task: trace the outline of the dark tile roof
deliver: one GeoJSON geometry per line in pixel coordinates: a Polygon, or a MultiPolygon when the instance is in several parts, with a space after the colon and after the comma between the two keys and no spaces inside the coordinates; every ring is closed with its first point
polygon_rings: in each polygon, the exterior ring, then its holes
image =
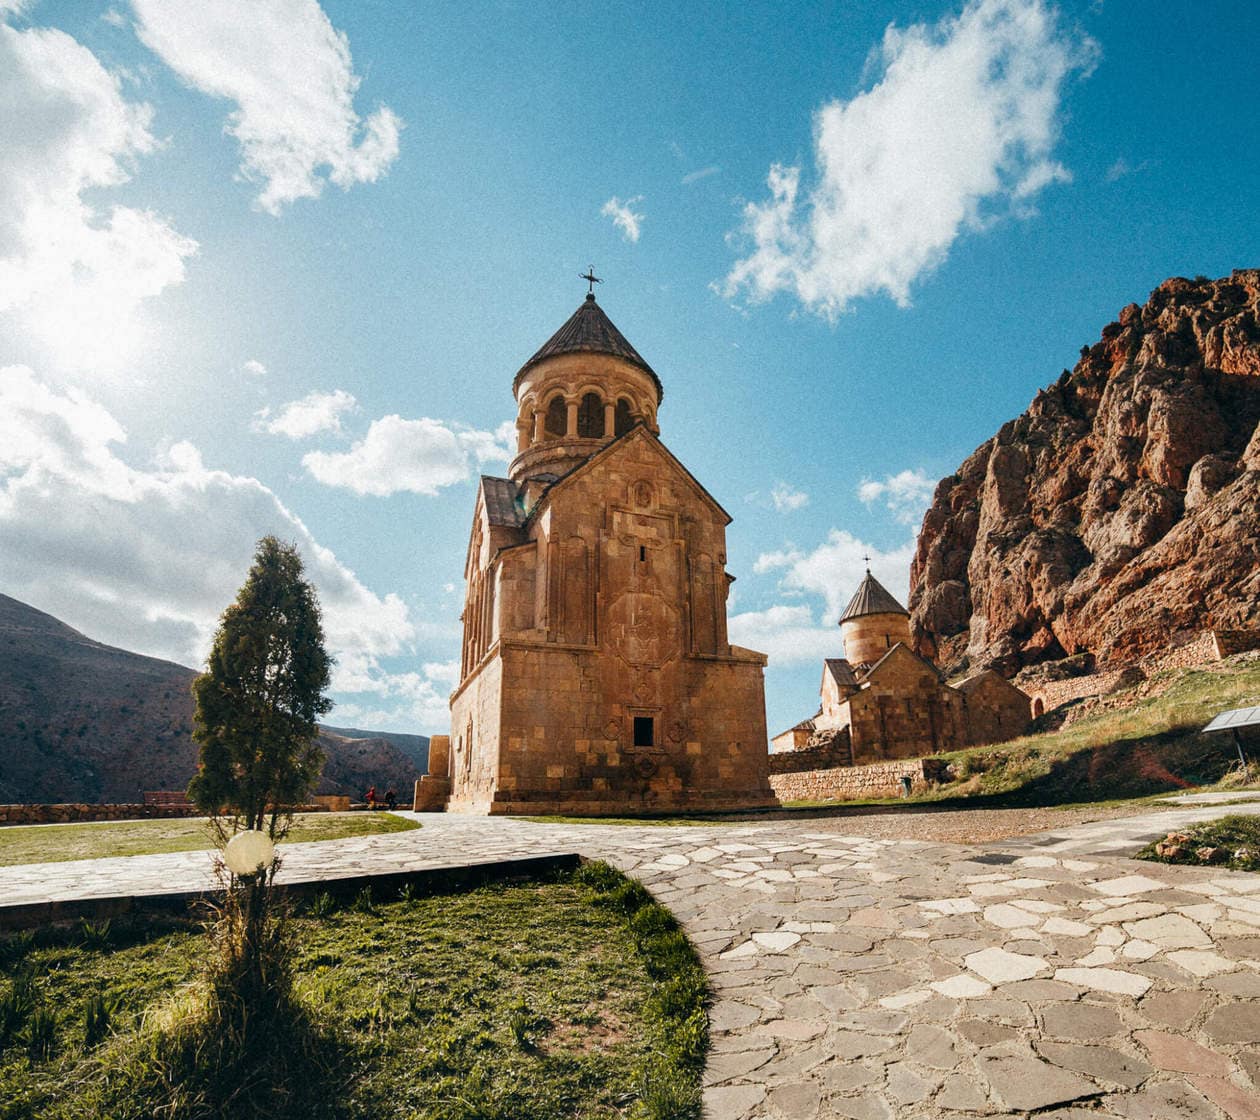
{"type": "Polygon", "coordinates": [[[515,483],[508,479],[482,475],[480,481],[483,497],[489,523],[493,526],[518,528],[525,523],[525,514],[518,489],[515,483]]]}
{"type": "Polygon", "coordinates": [[[588,295],[571,317],[555,333],[519,370],[514,380],[514,389],[523,375],[533,366],[546,358],[565,353],[600,353],[616,356],[638,367],[650,375],[656,387],[659,401],[663,396],[663,387],[655,372],[616,327],[597,303],[593,295],[588,295]]]}
{"type": "Polygon", "coordinates": [[[855,691],[859,688],[851,664],[844,658],[828,658],[824,660],[825,671],[830,673],[842,690],[855,691]]]}
{"type": "Polygon", "coordinates": [[[909,612],[874,578],[868,570],[859,587],[841,617],[840,623],[867,615],[893,613],[909,616],[909,612]]]}

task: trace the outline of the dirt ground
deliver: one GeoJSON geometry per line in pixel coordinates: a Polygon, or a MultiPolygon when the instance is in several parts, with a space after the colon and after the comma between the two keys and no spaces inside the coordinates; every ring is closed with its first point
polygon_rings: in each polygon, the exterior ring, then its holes
{"type": "Polygon", "coordinates": [[[981,844],[1041,832],[1046,832],[1158,810],[1161,806],[1146,802],[1130,804],[1057,809],[1044,807],[960,810],[940,810],[931,808],[890,810],[871,808],[837,809],[833,811],[810,811],[808,815],[834,822],[843,821],[846,834],[883,839],[911,839],[957,844],[981,844]]]}

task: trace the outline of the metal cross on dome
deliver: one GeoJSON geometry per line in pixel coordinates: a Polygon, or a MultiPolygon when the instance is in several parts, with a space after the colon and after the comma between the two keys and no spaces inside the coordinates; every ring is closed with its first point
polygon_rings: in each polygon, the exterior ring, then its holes
{"type": "Polygon", "coordinates": [[[588,274],[579,274],[580,278],[588,281],[589,287],[588,294],[593,295],[595,283],[603,283],[602,279],[595,276],[594,273],[593,264],[588,265],[588,274]]]}

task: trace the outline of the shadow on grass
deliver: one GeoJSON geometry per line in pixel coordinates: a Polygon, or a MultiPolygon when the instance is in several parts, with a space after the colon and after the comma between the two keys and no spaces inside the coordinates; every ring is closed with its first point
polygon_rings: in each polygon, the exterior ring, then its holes
{"type": "Polygon", "coordinates": [[[1069,755],[1046,760],[1044,773],[1025,775],[1014,787],[984,792],[984,784],[1002,785],[1007,771],[1022,772],[1035,763],[1028,753],[993,750],[985,755],[989,763],[981,775],[981,791],[971,796],[938,798],[934,804],[976,808],[1018,808],[1139,799],[1215,783],[1227,773],[1237,760],[1231,745],[1199,736],[1194,731],[1176,730],[1083,748],[1069,755]]]}
{"type": "MultiPolygon", "coordinates": [[[[167,1120],[198,1120],[224,1116],[249,1120],[289,1116],[323,1120],[340,1120],[354,1115],[349,1105],[356,1054],[345,1038],[318,1021],[302,1006],[292,1002],[250,1031],[248,1045],[241,1045],[187,998],[160,1011],[136,1034],[117,1036],[87,1068],[76,1102],[78,1116],[85,1107],[114,1120],[144,1120],[159,1116],[167,1120]]],[[[70,1116],[59,1111],[49,1111],[48,1117],[70,1116]]]]}

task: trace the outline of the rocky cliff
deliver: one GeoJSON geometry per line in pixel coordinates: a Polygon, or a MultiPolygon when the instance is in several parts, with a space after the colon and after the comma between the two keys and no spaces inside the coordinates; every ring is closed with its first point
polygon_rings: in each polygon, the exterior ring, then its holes
{"type": "MultiPolygon", "coordinates": [[[[199,750],[191,737],[193,706],[190,684],[196,673],[182,666],[95,642],[46,613],[0,594],[0,802],[137,802],[144,790],[183,790],[195,770],[199,750]]],[[[324,729],[318,738],[327,760],[317,792],[360,796],[374,782],[382,792],[392,783],[406,803],[419,768],[384,735],[324,729]]]]}
{"type": "Polygon", "coordinates": [[[1089,652],[1099,663],[1124,660],[1157,650],[1183,632],[1212,628],[1247,629],[1260,625],[1260,270],[1238,270],[1222,281],[1167,279],[1143,306],[1127,305],[1076,364],[938,485],[921,531],[911,573],[912,632],[918,646],[948,670],[991,666],[1009,674],[1025,666],[1089,652]]]}

